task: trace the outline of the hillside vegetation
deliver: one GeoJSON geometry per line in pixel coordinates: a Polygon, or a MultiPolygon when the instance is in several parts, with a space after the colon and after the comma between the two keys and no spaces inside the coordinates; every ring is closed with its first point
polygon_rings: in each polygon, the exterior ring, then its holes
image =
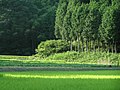
{"type": "Polygon", "coordinates": [[[69,50],[78,51],[78,52],[91,51],[95,51],[96,49],[99,51],[105,51],[113,52],[115,53],[120,52],[120,26],[119,28],[120,19],[119,14],[120,16],[120,4],[119,0],[0,0],[0,50],[0,54],[15,55],[31,55],[36,53],[35,50],[42,41],[59,39],[63,40],[67,43],[69,43],[69,50]]]}

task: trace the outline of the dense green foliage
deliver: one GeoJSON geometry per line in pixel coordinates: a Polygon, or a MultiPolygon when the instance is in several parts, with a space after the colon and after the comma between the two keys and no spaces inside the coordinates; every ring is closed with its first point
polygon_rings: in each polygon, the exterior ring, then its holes
{"type": "Polygon", "coordinates": [[[57,7],[58,0],[0,0],[0,54],[9,54],[26,55],[30,55],[34,53],[35,53],[35,49],[40,42],[48,39],[52,39],[55,38],[54,35],[54,25],[55,15],[55,11],[57,7]]]}
{"type": "MultiPolygon", "coordinates": [[[[53,39],[60,39],[65,40],[66,44],[68,42],[70,47],[69,50],[79,51],[77,52],[90,51],[97,51],[112,52],[116,52],[114,53],[120,52],[120,25],[119,27],[120,19],[120,4],[119,0],[0,0],[0,54],[9,54],[26,55],[30,55],[35,54],[35,50],[38,46],[40,42],[53,39]]],[[[47,53],[49,53],[53,54],[53,50],[49,50],[51,51],[47,53]]],[[[60,52],[63,52],[67,50],[64,50],[60,52]]],[[[50,55],[46,53],[45,53],[45,55],[50,55]]]]}
{"type": "Polygon", "coordinates": [[[84,0],[60,0],[56,13],[55,29],[55,33],[56,37],[70,42],[71,46],[70,47],[71,50],[79,51],[105,51],[118,52],[118,51],[120,47],[120,26],[119,28],[120,19],[119,14],[120,16],[120,2],[118,2],[114,0],[85,0],[89,2],[85,2],[84,0]],[[73,47],[73,42],[75,42],[76,46],[75,50],[73,47]]]}
{"type": "Polygon", "coordinates": [[[36,50],[38,56],[39,54],[39,57],[43,58],[50,55],[57,53],[60,53],[64,51],[64,52],[69,50],[69,46],[68,43],[62,40],[47,40],[49,41],[42,42],[39,44],[37,49],[36,50]]]}
{"type": "Polygon", "coordinates": [[[56,78],[58,79],[53,78],[49,79],[50,78],[44,79],[46,78],[16,78],[4,76],[7,74],[20,75],[25,75],[27,76],[32,75],[36,76],[40,75],[45,76],[69,76],[74,75],[72,76],[85,75],[97,75],[95,76],[103,75],[107,76],[110,75],[117,76],[115,75],[120,75],[120,71],[82,71],[78,72],[74,71],[64,71],[66,72],[61,71],[57,72],[58,71],[45,71],[47,72],[41,71],[34,72],[36,71],[32,72],[12,72],[0,73],[1,75],[2,73],[3,77],[0,77],[0,80],[1,90],[8,90],[9,87],[9,90],[39,90],[39,89],[44,90],[74,90],[88,90],[92,89],[93,90],[118,90],[120,89],[119,82],[120,84],[120,80],[118,79],[112,79],[114,80],[108,79],[74,79],[74,77],[72,78],[64,78],[66,79],[56,78]]]}
{"type": "Polygon", "coordinates": [[[64,52],[66,53],[61,53],[52,55],[46,58],[49,60],[49,59],[52,60],[65,60],[67,62],[78,62],[82,64],[86,64],[84,63],[89,64],[98,64],[99,65],[100,64],[110,65],[114,64],[112,65],[116,65],[120,66],[118,65],[120,61],[120,55],[118,54],[109,53],[101,52],[95,52],[97,53],[93,52],[80,52],[82,53],[74,52],[64,52]]]}

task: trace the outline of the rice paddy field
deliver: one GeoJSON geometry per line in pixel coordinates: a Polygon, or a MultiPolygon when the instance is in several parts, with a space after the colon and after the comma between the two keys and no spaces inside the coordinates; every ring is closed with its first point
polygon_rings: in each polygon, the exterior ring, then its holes
{"type": "Polygon", "coordinates": [[[17,72],[0,72],[0,90],[120,90],[120,71],[118,70],[103,70],[99,71],[35,71],[17,72]]]}
{"type": "MultiPolygon", "coordinates": [[[[95,63],[93,59],[93,62],[89,62],[91,61],[84,59],[86,60],[82,60],[86,62],[82,62],[81,58],[79,58],[80,60],[73,61],[65,60],[65,58],[60,60],[56,58],[56,61],[54,58],[48,59],[39,59],[35,58],[32,56],[13,56],[7,55],[9,56],[5,55],[0,55],[0,67],[11,67],[9,66],[14,67],[61,67],[59,68],[64,67],[73,67],[71,68],[75,67],[73,68],[86,67],[108,67],[110,65],[113,67],[118,67],[119,65],[118,66],[117,61],[116,59],[112,61],[110,62],[112,63],[108,62],[107,58],[106,60],[95,60],[95,63]]],[[[62,54],[61,58],[63,56],[62,54]]],[[[67,55],[66,57],[68,57],[67,55]]]]}

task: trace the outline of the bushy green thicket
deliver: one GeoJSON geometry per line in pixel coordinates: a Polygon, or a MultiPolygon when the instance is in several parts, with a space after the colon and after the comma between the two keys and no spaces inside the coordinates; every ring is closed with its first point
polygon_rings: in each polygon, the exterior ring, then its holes
{"type": "Polygon", "coordinates": [[[44,58],[45,57],[53,54],[58,53],[64,52],[69,50],[69,45],[66,41],[60,40],[48,40],[44,42],[42,42],[39,44],[37,49],[36,50],[36,51],[39,56],[40,57],[44,58]]]}
{"type": "Polygon", "coordinates": [[[68,62],[75,62],[84,63],[88,63],[103,64],[110,64],[119,65],[120,59],[120,54],[116,54],[103,52],[80,52],[82,53],[74,52],[63,52],[65,53],[60,53],[52,55],[46,58],[46,59],[55,60],[64,60],[68,62]]]}

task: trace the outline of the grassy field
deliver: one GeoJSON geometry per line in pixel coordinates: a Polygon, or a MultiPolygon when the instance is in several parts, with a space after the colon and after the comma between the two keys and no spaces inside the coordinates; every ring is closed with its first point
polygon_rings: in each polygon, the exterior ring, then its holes
{"type": "MultiPolygon", "coordinates": [[[[64,62],[63,60],[57,61],[59,60],[11,60],[13,59],[9,60],[10,59],[6,60],[0,60],[0,65],[1,67],[8,66],[15,66],[30,67],[77,67],[75,68],[80,67],[105,67],[110,66],[108,64],[104,64],[90,63],[86,64],[88,63],[84,64],[77,62],[64,62]]],[[[117,65],[111,65],[115,67],[117,65]]]]}
{"type": "Polygon", "coordinates": [[[52,55],[46,58],[42,59],[35,56],[20,56],[0,55],[0,67],[9,66],[14,66],[31,67],[105,67],[110,65],[113,66],[119,66],[118,60],[119,61],[120,59],[119,54],[109,54],[107,55],[103,53],[99,54],[101,53],[91,53],[87,54],[85,53],[69,52],[65,52],[67,53],[63,53],[52,55]]]}
{"type": "Polygon", "coordinates": [[[110,70],[112,71],[58,71],[38,71],[20,72],[1,72],[0,75],[0,90],[34,90],[120,90],[120,71],[114,70],[115,71],[110,70]]]}
{"type": "MultiPolygon", "coordinates": [[[[63,54],[57,54],[49,57],[45,59],[36,58],[35,56],[11,56],[1,55],[0,58],[0,69],[2,72],[0,72],[0,90],[45,90],[120,90],[120,84],[119,86],[120,80],[120,70],[109,70],[93,71],[89,71],[92,70],[94,68],[111,68],[113,69],[115,67],[119,68],[120,67],[116,65],[116,61],[120,60],[119,59],[118,55],[113,55],[110,57],[114,56],[114,58],[111,58],[111,66],[113,67],[109,67],[108,60],[108,58],[104,58],[102,59],[106,59],[99,63],[97,62],[98,56],[95,59],[96,54],[91,57],[91,53],[88,58],[82,54],[81,55],[81,56],[74,53],[69,53],[71,57],[68,56],[68,52],[67,54],[64,58],[60,58],[63,57],[63,54]],[[51,67],[55,68],[57,70],[63,68],[62,70],[66,69],[67,67],[67,70],[71,70],[74,68],[77,70],[78,68],[83,69],[83,68],[87,68],[88,71],[45,71],[40,71],[42,69],[41,67],[46,68],[46,70],[50,70],[51,67]],[[32,68],[34,67],[41,68],[39,71],[30,71],[29,70],[24,68],[32,68]],[[9,72],[11,71],[9,70],[16,71],[23,71],[21,72],[9,72]],[[6,71],[5,68],[3,71],[4,66],[7,70],[8,72],[3,72],[6,71]],[[15,69],[10,69],[8,68],[12,67],[15,69]],[[19,67],[21,67],[22,68],[18,70],[19,67]],[[25,71],[23,70],[21,69],[25,69],[25,71]],[[75,56],[75,58],[72,57],[75,56]],[[71,68],[73,68],[72,69],[68,69],[71,68]]],[[[32,69],[35,70],[37,69],[32,69]]]]}

